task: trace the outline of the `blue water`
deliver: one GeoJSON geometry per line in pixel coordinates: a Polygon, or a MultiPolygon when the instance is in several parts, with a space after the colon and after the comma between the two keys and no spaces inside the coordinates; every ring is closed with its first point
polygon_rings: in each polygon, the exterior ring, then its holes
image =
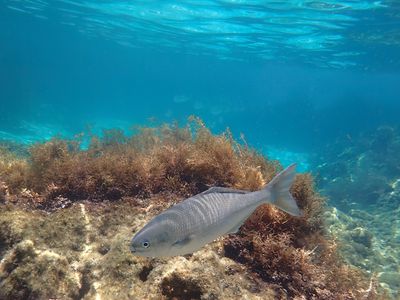
{"type": "Polygon", "coordinates": [[[183,122],[191,114],[201,117],[215,133],[229,127],[237,137],[242,132],[250,144],[270,155],[288,161],[296,159],[307,169],[307,154],[343,135],[352,135],[384,125],[398,125],[400,108],[398,99],[400,79],[400,1],[228,1],[83,1],[5,0],[0,3],[0,137],[27,143],[49,138],[55,135],[70,136],[88,129],[99,131],[103,128],[118,127],[128,130],[132,124],[151,125],[150,119],[159,122],[176,120],[183,122]]]}
{"type": "Polygon", "coordinates": [[[345,258],[349,263],[378,276],[379,280],[399,296],[400,234],[400,97],[400,0],[374,0],[320,1],[298,0],[185,0],[181,1],[55,0],[1,0],[0,5],[0,146],[4,140],[28,145],[57,136],[68,138],[82,132],[100,133],[107,128],[120,128],[130,135],[133,126],[156,126],[164,122],[177,121],[183,125],[191,114],[200,117],[215,134],[229,128],[238,140],[243,135],[247,143],[272,159],[277,159],[285,166],[297,161],[299,171],[310,171],[315,177],[316,187],[328,200],[326,228],[344,246],[345,258]],[[364,247],[358,243],[370,235],[372,243],[364,247]]]}

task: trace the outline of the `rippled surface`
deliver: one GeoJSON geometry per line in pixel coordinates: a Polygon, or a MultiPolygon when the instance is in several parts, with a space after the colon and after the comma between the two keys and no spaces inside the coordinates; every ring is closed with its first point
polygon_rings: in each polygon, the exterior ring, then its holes
{"type": "Polygon", "coordinates": [[[29,0],[25,1],[5,0],[6,5],[9,9],[34,15],[39,18],[51,19],[69,26],[73,26],[83,33],[112,39],[123,45],[135,47],[153,47],[164,50],[188,53],[213,55],[223,59],[254,59],[303,62],[330,67],[345,67],[369,64],[364,60],[372,53],[378,51],[380,46],[393,47],[393,57],[389,63],[397,62],[400,50],[400,4],[395,1],[313,1],[299,0],[277,1],[228,0],[212,1],[79,1],[67,0],[61,1],[29,0]]]}

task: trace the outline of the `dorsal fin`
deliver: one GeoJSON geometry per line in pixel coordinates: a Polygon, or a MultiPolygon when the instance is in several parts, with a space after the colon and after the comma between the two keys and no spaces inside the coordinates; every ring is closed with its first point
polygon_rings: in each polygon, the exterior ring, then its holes
{"type": "Polygon", "coordinates": [[[215,193],[231,193],[244,194],[249,193],[249,191],[233,189],[234,188],[218,187],[212,187],[207,190],[201,193],[202,195],[206,194],[215,193]]]}

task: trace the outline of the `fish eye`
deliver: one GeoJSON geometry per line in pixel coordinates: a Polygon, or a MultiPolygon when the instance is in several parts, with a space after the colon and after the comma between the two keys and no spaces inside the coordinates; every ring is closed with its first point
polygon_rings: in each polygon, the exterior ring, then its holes
{"type": "Polygon", "coordinates": [[[150,245],[149,241],[146,240],[142,242],[142,246],[145,248],[148,248],[150,245]]]}

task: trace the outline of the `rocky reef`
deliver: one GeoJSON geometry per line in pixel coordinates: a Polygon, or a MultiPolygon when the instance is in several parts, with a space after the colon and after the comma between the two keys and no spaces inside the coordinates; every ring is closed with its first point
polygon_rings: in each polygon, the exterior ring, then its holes
{"type": "Polygon", "coordinates": [[[328,232],[337,239],[341,246],[339,250],[346,262],[366,271],[377,279],[382,287],[387,289],[392,298],[400,298],[400,155],[400,131],[394,128],[383,126],[372,132],[367,132],[354,137],[349,136],[339,139],[318,153],[325,153],[314,158],[314,167],[316,171],[318,185],[329,199],[330,204],[338,209],[330,209],[324,213],[328,232]]]}
{"type": "Polygon", "coordinates": [[[2,147],[0,155],[0,299],[288,299],[379,299],[377,285],[373,277],[340,259],[335,241],[325,234],[327,228],[323,221],[326,211],[323,200],[314,189],[312,177],[308,174],[298,174],[291,191],[304,213],[303,218],[294,218],[268,205],[261,206],[241,228],[238,234],[223,237],[191,255],[164,259],[150,259],[133,256],[129,251],[129,240],[149,219],[174,203],[214,185],[253,190],[261,188],[282,168],[278,162],[267,159],[243,143],[236,143],[228,131],[214,136],[198,119],[192,119],[184,129],[172,124],[154,128],[142,128],[129,137],[117,130],[105,131],[102,137],[90,136],[90,145],[86,149],[81,146],[81,136],[71,141],[58,138],[31,147],[25,156],[2,147]]]}
{"type": "Polygon", "coordinates": [[[373,277],[386,292],[388,298],[398,299],[400,295],[400,223],[399,215],[400,213],[400,207],[395,210],[378,210],[374,212],[356,209],[346,213],[340,211],[333,207],[325,212],[325,218],[328,232],[340,243],[339,251],[344,259],[347,263],[365,271],[373,277]]]}
{"type": "Polygon", "coordinates": [[[365,208],[368,206],[382,206],[395,208],[400,205],[400,132],[392,127],[383,126],[372,132],[368,132],[355,136],[348,135],[339,139],[331,144],[320,150],[313,160],[312,168],[317,175],[317,184],[322,189],[324,194],[329,195],[332,204],[344,211],[357,208],[365,208]]]}

